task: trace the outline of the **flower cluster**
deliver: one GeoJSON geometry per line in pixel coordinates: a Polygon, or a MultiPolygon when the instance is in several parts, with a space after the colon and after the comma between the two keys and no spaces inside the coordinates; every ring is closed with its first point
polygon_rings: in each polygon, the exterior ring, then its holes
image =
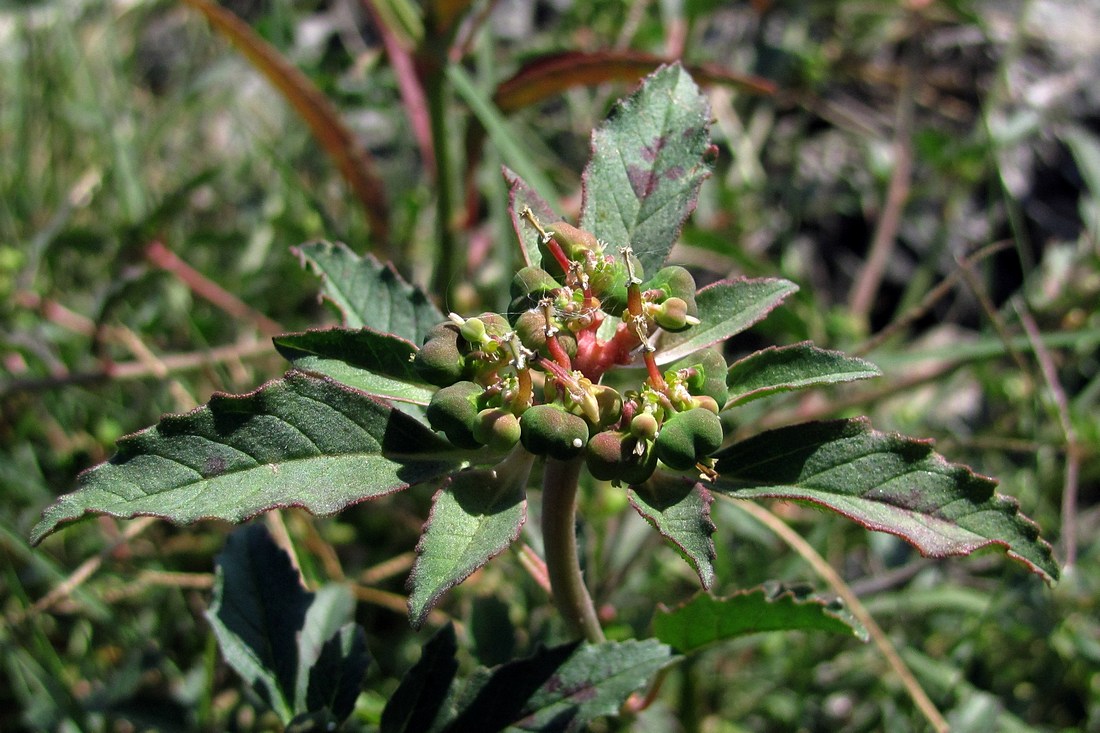
{"type": "Polygon", "coordinates": [[[720,447],[724,435],[717,412],[726,400],[725,361],[717,350],[705,350],[663,371],[658,366],[651,340],[658,329],[679,333],[698,324],[694,278],[684,267],[666,266],[646,280],[641,264],[628,247],[614,251],[590,233],[562,221],[544,227],[528,209],[522,216],[538,231],[543,267],[525,266],[513,278],[507,315],[484,313],[468,319],[451,313],[449,320],[432,328],[413,360],[420,377],[439,387],[427,409],[429,423],[462,449],[485,446],[503,453],[519,443],[532,454],[568,461],[582,454],[595,478],[636,485],[650,477],[659,460],[671,469],[711,471],[707,458],[720,447]],[[634,363],[640,351],[647,373],[638,386],[621,392],[600,382],[611,367],[634,363]]]}

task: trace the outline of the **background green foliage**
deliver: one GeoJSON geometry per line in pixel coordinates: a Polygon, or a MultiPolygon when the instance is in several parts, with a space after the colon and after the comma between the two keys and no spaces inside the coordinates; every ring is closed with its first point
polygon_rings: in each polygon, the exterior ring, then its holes
{"type": "MultiPolygon", "coordinates": [[[[780,275],[802,286],[782,309],[728,346],[731,359],[767,344],[804,341],[859,354],[869,335],[903,324],[865,354],[885,372],[878,380],[783,401],[759,400],[739,408],[738,436],[800,419],[870,414],[876,427],[936,438],[938,450],[991,476],[1077,561],[1053,591],[996,555],[930,564],[896,539],[787,505],[774,507],[825,555],[866,602],[955,730],[1100,731],[1098,413],[1100,166],[1095,8],[1070,2],[886,4],[839,2],[714,3],[502,3],[471,38],[464,66],[450,73],[448,168],[426,168],[376,26],[357,3],[226,2],[323,90],[365,144],[387,189],[391,253],[402,275],[437,292],[444,311],[503,307],[504,279],[518,259],[500,166],[537,171],[575,217],[589,134],[628,84],[581,85],[504,115],[487,103],[496,87],[535,54],[566,50],[679,53],[689,66],[709,63],[772,80],[774,95],[710,84],[718,162],[672,260],[693,266],[701,284],[727,274],[780,275]],[[876,271],[875,239],[895,242],[872,298],[857,295],[876,271]],[[959,262],[991,243],[1002,247],[967,270],[959,262]],[[471,133],[479,124],[491,140],[477,153],[471,133]]],[[[194,10],[173,2],[40,1],[0,6],[0,577],[0,726],[1,730],[264,729],[273,722],[220,661],[203,613],[227,527],[87,521],[30,550],[25,539],[43,508],[84,468],[105,459],[115,439],[219,391],[244,392],[284,369],[267,335],[337,321],[317,300],[318,283],[288,248],[316,237],[344,241],[361,254],[374,246],[363,211],[294,110],[194,10]],[[211,301],[179,268],[164,268],[156,240],[240,302],[211,301]]],[[[660,700],[631,724],[634,731],[923,730],[924,723],[874,647],[843,636],[788,635],[741,638],[672,673],[660,700]]],[[[368,727],[432,631],[409,632],[403,586],[431,494],[421,490],[369,503],[324,522],[293,511],[267,520],[292,545],[308,584],[351,579],[374,665],[354,719],[368,727]]],[[[657,606],[688,598],[699,579],[629,510],[622,492],[596,490],[585,496],[587,574],[613,637],[629,637],[648,630],[657,606]]],[[[496,664],[552,640],[545,595],[514,550],[451,593],[427,625],[454,618],[478,662],[496,664]]],[[[772,579],[823,586],[803,560],[728,502],[716,502],[718,595],[772,579]]]]}

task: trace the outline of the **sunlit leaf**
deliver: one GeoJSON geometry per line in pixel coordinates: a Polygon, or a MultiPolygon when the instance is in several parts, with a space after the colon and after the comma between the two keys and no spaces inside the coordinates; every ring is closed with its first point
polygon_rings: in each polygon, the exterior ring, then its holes
{"type": "Polygon", "coordinates": [[[406,283],[391,266],[383,264],[369,254],[361,257],[342,244],[319,241],[301,245],[293,249],[323,278],[322,295],[333,303],[342,315],[345,327],[355,329],[367,326],[377,332],[391,334],[419,345],[431,327],[443,321],[445,317],[423,291],[406,283]]]}
{"type": "Polygon", "coordinates": [[[654,634],[657,639],[684,653],[693,652],[714,643],[745,635],[771,631],[816,630],[855,636],[866,641],[866,631],[836,603],[813,598],[800,597],[788,589],[776,594],[759,588],[741,592],[727,598],[719,599],[704,593],[697,594],[692,600],[673,610],[660,609],[653,621],[654,634]]]}
{"type": "Polygon", "coordinates": [[[410,618],[414,627],[419,627],[443,593],[462,581],[508,547],[518,536],[526,517],[526,486],[534,456],[518,449],[492,469],[469,469],[453,475],[436,494],[430,515],[417,548],[418,556],[409,580],[410,593],[409,602],[410,618]]]}
{"type": "Polygon", "coordinates": [[[680,333],[661,332],[657,359],[660,364],[670,363],[706,347],[723,341],[743,331],[761,320],[789,295],[797,291],[799,286],[786,280],[778,278],[740,278],[716,282],[700,290],[696,297],[700,324],[680,333]]]}
{"type": "Polygon", "coordinates": [[[705,488],[696,481],[680,476],[658,472],[643,484],[631,487],[628,493],[632,506],[664,537],[675,546],[698,574],[704,588],[710,588],[715,578],[713,563],[716,556],[711,536],[716,528],[710,518],[710,508],[713,498],[705,488]]]}
{"type": "Polygon", "coordinates": [[[708,103],[686,72],[676,64],[654,72],[636,93],[619,103],[609,119],[592,134],[592,156],[584,171],[584,197],[580,226],[614,247],[631,246],[648,274],[656,272],[666,259],[681,230],[683,222],[696,206],[698,188],[710,172],[709,159],[713,153],[708,134],[710,115],[708,103]]]}
{"type": "Polygon", "coordinates": [[[806,502],[836,511],[867,528],[894,534],[914,545],[923,555],[937,558],[966,555],[987,547],[998,547],[1049,581],[1058,578],[1059,571],[1049,544],[1039,537],[1039,528],[1020,512],[1016,500],[995,493],[996,482],[961,465],[953,464],[934,451],[931,442],[873,431],[867,419],[857,419],[809,423],[768,431],[719,452],[716,467],[721,477],[711,489],[739,498],[775,498],[806,502]]]}
{"type": "Polygon", "coordinates": [[[207,405],[186,414],[165,416],[156,426],[118,440],[117,455],[80,475],[77,489],[48,508],[31,535],[36,543],[63,523],[92,513],[128,518],[145,514],[183,523],[214,517],[237,522],[274,507],[301,506],[318,515],[332,514],[356,502],[398,491],[412,484],[436,479],[455,466],[445,442],[422,424],[382,402],[329,380],[295,372],[244,395],[215,394],[207,405]]]}
{"type": "Polygon", "coordinates": [[[738,405],[772,394],[828,384],[846,382],[879,376],[881,372],[876,366],[862,359],[848,356],[840,352],[820,349],[807,342],[784,347],[771,347],[755,352],[731,365],[727,373],[727,385],[731,391],[726,407],[738,405]]]}

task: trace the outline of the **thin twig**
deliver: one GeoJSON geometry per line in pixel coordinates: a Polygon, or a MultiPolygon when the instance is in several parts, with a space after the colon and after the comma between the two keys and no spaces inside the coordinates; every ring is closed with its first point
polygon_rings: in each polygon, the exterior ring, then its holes
{"type": "Polygon", "coordinates": [[[983,247],[964,259],[961,264],[939,283],[925,294],[921,301],[910,308],[903,314],[851,352],[855,356],[862,356],[871,352],[892,336],[924,316],[955,287],[962,277],[964,268],[972,267],[988,257],[1012,246],[1012,241],[1004,240],[983,247]]]}
{"type": "Polygon", "coordinates": [[[251,322],[263,335],[274,336],[286,331],[281,325],[253,308],[185,262],[161,242],[155,240],[146,245],[145,254],[148,260],[156,266],[170,273],[182,282],[195,294],[211,303],[236,320],[251,322]]]}
{"type": "Polygon", "coordinates": [[[1038,362],[1043,378],[1050,392],[1066,446],[1065,470],[1061,509],[1062,542],[1066,568],[1070,568],[1075,565],[1077,552],[1077,525],[1076,520],[1081,458],[1081,446],[1071,419],[1069,401],[1059,379],[1053,358],[1042,342],[1042,335],[1036,322],[1020,299],[1014,299],[1013,304],[1038,362]]]}
{"type": "Polygon", "coordinates": [[[947,733],[950,726],[905,663],[888,637],[846,582],[812,546],[785,523],[765,508],[749,501],[741,501],[719,495],[771,530],[810,564],[813,568],[834,590],[852,614],[867,630],[871,638],[891,668],[898,677],[916,706],[937,733],[947,733]]]}
{"type": "Polygon", "coordinates": [[[79,566],[61,583],[23,612],[14,616],[11,623],[15,624],[33,615],[41,614],[68,597],[91,577],[102,565],[105,559],[109,556],[120,546],[128,542],[157,521],[156,517],[142,517],[128,523],[125,529],[116,540],[110,543],[94,556],[86,560],[79,566]]]}
{"type": "Polygon", "coordinates": [[[189,352],[160,356],[156,368],[142,361],[110,363],[95,371],[71,373],[47,377],[8,380],[0,384],[0,396],[18,392],[34,392],[84,384],[92,384],[111,381],[159,377],[162,367],[170,373],[197,369],[221,363],[275,354],[274,350],[269,341],[259,341],[250,337],[228,345],[203,351],[189,352]]]}
{"type": "Polygon", "coordinates": [[[852,314],[865,322],[869,322],[869,315],[884,276],[890,257],[893,252],[904,206],[909,194],[913,163],[913,156],[910,137],[914,103],[912,91],[912,71],[904,66],[899,96],[896,128],[893,145],[894,166],[888,186],[882,211],[874,232],[868,257],[852,289],[849,300],[849,307],[852,314]]]}

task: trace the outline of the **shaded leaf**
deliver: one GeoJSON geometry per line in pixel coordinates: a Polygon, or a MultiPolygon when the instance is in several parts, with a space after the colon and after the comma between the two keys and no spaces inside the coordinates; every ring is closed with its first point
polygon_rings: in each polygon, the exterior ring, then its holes
{"type": "Polygon", "coordinates": [[[320,515],[331,514],[357,502],[404,489],[412,484],[433,480],[452,470],[454,463],[446,453],[450,446],[424,425],[380,401],[326,379],[291,371],[287,376],[244,395],[215,394],[207,405],[186,414],[164,416],[156,426],[118,440],[116,456],[80,475],[77,489],[47,508],[31,536],[36,543],[62,523],[93,513],[129,518],[139,515],[157,516],[182,524],[210,517],[237,522],[275,507],[300,506],[320,515]]]}
{"type": "Polygon", "coordinates": [[[534,456],[518,448],[492,469],[469,469],[453,475],[436,494],[431,512],[417,547],[418,556],[409,580],[410,595],[409,600],[410,619],[413,627],[419,627],[443,593],[464,580],[494,557],[504,551],[518,536],[526,517],[526,487],[534,456]]]}
{"type": "Polygon", "coordinates": [[[385,194],[385,187],[377,173],[369,153],[343,121],[334,106],[314,83],[231,11],[210,0],[183,0],[189,5],[203,14],[211,25],[228,38],[237,48],[279,91],[308,125],[312,133],[335,164],[361,203],[370,223],[373,236],[384,244],[388,238],[388,207],[385,194]]]}
{"type": "Polygon", "coordinates": [[[474,677],[464,697],[468,702],[460,707],[457,717],[443,729],[447,733],[491,733],[495,731],[550,731],[566,733],[583,730],[587,723],[598,717],[616,714],[630,695],[645,685],[655,673],[675,659],[668,647],[652,639],[602,643],[593,645],[576,643],[540,650],[530,657],[505,664],[497,668],[488,676],[474,677]]]}
{"type": "Polygon", "coordinates": [[[836,511],[867,528],[891,533],[913,544],[925,556],[939,558],[969,554],[983,548],[997,546],[1049,581],[1057,578],[1059,572],[1048,543],[1039,537],[1039,528],[1020,512],[1016,500],[995,493],[996,482],[961,465],[949,463],[933,450],[931,442],[873,431],[865,418],[856,419],[809,423],[768,431],[717,453],[719,480],[713,489],[738,498],[776,498],[807,502],[836,511]]]}
{"type": "Polygon", "coordinates": [[[349,386],[379,397],[426,405],[436,389],[425,386],[413,368],[411,360],[417,349],[410,341],[391,334],[380,333],[368,327],[357,329],[332,328],[278,336],[273,339],[276,349],[298,369],[330,377],[349,386]]]}
{"type": "Polygon", "coordinates": [[[318,241],[301,245],[292,249],[323,278],[322,295],[333,303],[342,315],[345,327],[355,329],[367,326],[380,333],[388,333],[416,344],[422,343],[424,336],[431,327],[445,320],[444,314],[434,305],[423,291],[408,284],[391,266],[383,264],[369,254],[360,257],[343,244],[318,241]]]}
{"type": "Polygon", "coordinates": [[[726,379],[730,394],[726,407],[736,406],[772,394],[828,384],[852,381],[880,376],[881,372],[874,364],[859,358],[847,356],[843,352],[820,349],[808,341],[784,347],[769,347],[753,353],[729,366],[726,379]]]}
{"type": "Polygon", "coordinates": [[[431,730],[443,710],[458,669],[458,663],[455,656],[457,649],[454,628],[450,623],[441,628],[422,648],[420,659],[404,676],[383,710],[380,725],[380,733],[420,733],[431,730]]]}
{"type": "Polygon", "coordinates": [[[710,518],[710,508],[713,498],[707,489],[697,482],[681,476],[658,472],[643,484],[630,487],[628,494],[631,504],[658,532],[675,546],[698,574],[703,587],[710,588],[716,578],[713,565],[716,555],[711,536],[716,528],[710,518]]]}
{"type": "Polygon", "coordinates": [[[698,188],[711,171],[708,160],[713,150],[709,140],[710,111],[706,99],[680,65],[669,65],[648,76],[638,91],[618,104],[609,120],[592,134],[592,156],[583,173],[584,193],[580,226],[614,247],[631,245],[646,273],[657,272],[678,237],[683,222],[696,206],[698,188]]]}
{"type": "Polygon", "coordinates": [[[827,602],[819,599],[800,597],[789,589],[776,594],[761,588],[739,592],[731,597],[719,599],[704,593],[697,594],[692,600],[673,610],[659,609],[653,621],[654,635],[659,640],[684,653],[690,653],[714,643],[746,635],[770,631],[817,630],[856,636],[866,641],[866,631],[835,602],[827,602]]]}
{"type": "Polygon", "coordinates": [[[313,712],[326,711],[337,721],[342,721],[352,713],[361,689],[370,659],[366,646],[365,632],[359,625],[350,622],[355,612],[355,597],[347,586],[330,583],[317,591],[298,637],[300,658],[309,671],[299,676],[295,693],[296,709],[313,712]]]}
{"type": "Polygon", "coordinates": [[[524,260],[527,265],[537,266],[541,264],[541,254],[538,247],[539,233],[521,217],[521,212],[528,207],[538,219],[544,222],[558,221],[559,217],[545,200],[531,186],[512,170],[504,168],[503,173],[509,188],[509,214],[523,254],[524,260]]]}
{"type": "Polygon", "coordinates": [[[277,546],[261,525],[250,525],[231,534],[223,552],[218,556],[214,598],[207,615],[226,660],[250,686],[258,692],[284,722],[303,719],[344,721],[352,711],[370,661],[362,628],[350,622],[354,611],[354,600],[348,588],[328,585],[315,595],[305,590],[286,553],[277,546]]]}
{"type": "MultiPolygon", "coordinates": [[[[493,99],[502,111],[509,112],[535,104],[577,86],[592,86],[613,81],[635,83],[668,61],[657,56],[628,50],[603,50],[594,52],[569,51],[538,56],[525,65],[510,78],[499,85],[493,99]]],[[[774,82],[759,77],[735,72],[710,64],[688,66],[691,76],[701,84],[723,84],[760,94],[774,93],[774,82]]]]}
{"type": "Polygon", "coordinates": [[[680,333],[662,332],[659,337],[658,363],[663,364],[669,363],[708,346],[721,342],[743,331],[764,318],[789,295],[797,291],[799,286],[789,281],[778,278],[738,278],[716,282],[702,289],[696,295],[700,324],[680,333]]]}

